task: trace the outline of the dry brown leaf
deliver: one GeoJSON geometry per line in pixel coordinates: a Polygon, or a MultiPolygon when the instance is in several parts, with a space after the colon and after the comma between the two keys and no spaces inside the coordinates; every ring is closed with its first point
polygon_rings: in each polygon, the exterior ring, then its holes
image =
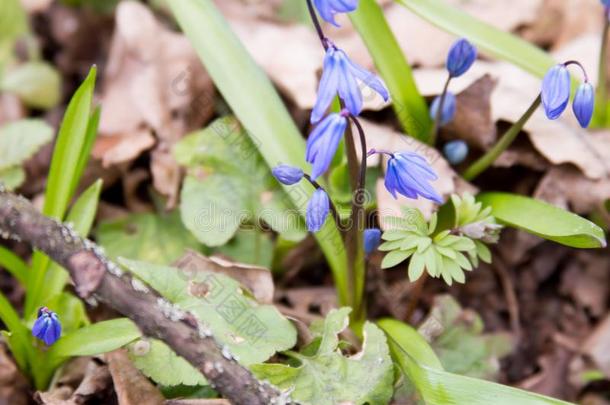
{"type": "Polygon", "coordinates": [[[498,81],[487,74],[486,74],[456,96],[457,107],[455,117],[451,123],[443,128],[443,132],[447,131],[450,138],[459,138],[464,140],[468,143],[476,146],[481,149],[485,150],[492,146],[496,139],[496,126],[495,122],[491,117],[491,95],[498,81]]]}
{"type": "Polygon", "coordinates": [[[27,381],[20,372],[16,365],[5,348],[4,344],[0,344],[0,403],[2,402],[13,405],[26,405],[29,403],[28,396],[28,385],[27,381]]]}
{"type": "Polygon", "coordinates": [[[103,106],[99,132],[104,137],[123,137],[130,145],[134,143],[140,147],[131,147],[131,153],[119,154],[117,158],[113,149],[109,149],[102,157],[109,165],[135,158],[152,144],[149,138],[144,138],[142,133],[153,133],[159,138],[158,147],[164,152],[155,156],[151,162],[155,189],[169,197],[170,204],[176,201],[180,176],[179,167],[167,152],[173,144],[188,132],[200,127],[213,116],[215,95],[212,81],[202,66],[195,52],[184,35],[174,33],[162,25],[145,5],[134,1],[123,1],[116,9],[116,27],[104,79],[102,102],[103,106]]]}
{"type": "Polygon", "coordinates": [[[583,352],[591,358],[596,365],[606,376],[610,378],[610,315],[607,315],[602,322],[598,324],[591,335],[586,340],[583,345],[583,352]]]}
{"type": "MultiPolygon", "coordinates": [[[[388,127],[375,124],[366,120],[360,120],[366,135],[367,143],[367,148],[392,151],[412,151],[417,152],[426,158],[440,178],[431,184],[439,194],[446,197],[453,193],[461,193],[465,191],[475,194],[475,188],[461,179],[459,175],[455,172],[437,150],[426,145],[412,138],[401,134],[388,127]]],[[[428,200],[421,198],[417,200],[410,199],[400,196],[396,199],[387,191],[381,178],[377,181],[377,193],[378,209],[382,227],[384,223],[383,218],[390,216],[402,216],[401,207],[406,206],[420,209],[425,217],[429,217],[435,209],[435,204],[428,200]]],[[[369,161],[375,162],[373,158],[369,161]]]]}
{"type": "Polygon", "coordinates": [[[225,399],[172,399],[165,401],[165,405],[231,405],[231,402],[225,399]]]}
{"type": "Polygon", "coordinates": [[[137,405],[142,404],[159,405],[163,405],[165,401],[163,396],[157,388],[133,365],[124,349],[119,349],[105,355],[114,385],[119,405],[137,405]]]}
{"type": "Polygon", "coordinates": [[[607,270],[610,269],[610,258],[605,256],[597,255],[587,253],[578,252],[574,260],[569,263],[566,269],[562,274],[561,287],[561,292],[566,295],[570,296],[576,303],[583,307],[588,309],[593,316],[598,317],[603,316],[607,308],[606,302],[610,288],[610,275],[607,270]]]}
{"type": "Polygon", "coordinates": [[[0,126],[8,123],[14,121],[24,118],[26,112],[24,107],[18,97],[12,94],[6,93],[2,93],[0,96],[0,126]]]}
{"type": "Polygon", "coordinates": [[[189,249],[181,258],[176,261],[175,266],[187,272],[208,271],[214,272],[226,275],[237,280],[251,292],[258,302],[268,304],[272,302],[274,293],[274,285],[272,276],[270,271],[263,267],[237,263],[216,257],[207,257],[189,249]]]}
{"type": "Polygon", "coordinates": [[[606,200],[610,199],[610,177],[597,180],[592,180],[583,176],[580,172],[572,167],[564,166],[560,166],[550,169],[540,182],[534,193],[534,197],[541,199],[566,209],[570,209],[578,213],[585,214],[593,212],[603,205],[606,200]]]}
{"type": "Polygon", "coordinates": [[[126,133],[122,133],[115,136],[101,136],[97,138],[92,151],[92,156],[97,159],[101,159],[103,168],[108,168],[117,164],[132,161],[139,156],[143,152],[151,148],[155,143],[155,139],[149,130],[142,130],[126,133]]]}

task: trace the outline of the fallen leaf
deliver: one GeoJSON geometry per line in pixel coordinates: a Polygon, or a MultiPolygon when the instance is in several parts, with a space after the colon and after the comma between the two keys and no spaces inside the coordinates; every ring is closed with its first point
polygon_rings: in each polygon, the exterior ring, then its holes
{"type": "Polygon", "coordinates": [[[13,405],[26,405],[29,403],[28,394],[28,383],[24,376],[20,372],[17,366],[8,353],[4,344],[0,344],[0,402],[13,405]]]}
{"type": "Polygon", "coordinates": [[[108,168],[111,166],[126,162],[131,162],[143,152],[151,148],[155,143],[155,139],[150,130],[137,130],[133,132],[124,133],[114,136],[101,136],[97,138],[92,151],[92,156],[97,159],[101,159],[103,168],[108,168]]]}
{"type": "Polygon", "coordinates": [[[119,404],[122,405],[137,405],[142,404],[159,405],[163,405],[165,401],[163,396],[160,392],[131,362],[125,350],[121,349],[106,354],[105,356],[108,361],[108,366],[114,385],[119,404]]]}
{"type": "MultiPolygon", "coordinates": [[[[154,144],[150,137],[153,132],[159,140],[151,161],[153,184],[156,190],[169,197],[168,204],[172,207],[176,202],[181,174],[179,167],[168,152],[173,144],[186,133],[202,126],[214,113],[215,94],[213,84],[200,62],[194,50],[184,35],[175,33],[164,27],[146,6],[134,1],[123,1],[116,8],[116,25],[104,78],[102,101],[103,106],[99,130],[101,137],[121,137],[129,144],[135,143],[138,147],[131,146],[130,150],[116,156],[112,148],[105,151],[103,158],[109,165],[135,158],[154,144]]],[[[114,141],[118,146],[123,141],[114,141]]]]}
{"type": "Polygon", "coordinates": [[[166,400],[165,405],[232,405],[229,401],[225,399],[169,399],[171,400],[166,400]]]}
{"type": "Polygon", "coordinates": [[[593,316],[600,317],[604,315],[607,308],[606,302],[608,294],[610,291],[610,278],[607,269],[610,269],[610,259],[604,255],[596,255],[577,252],[574,258],[567,266],[562,275],[560,291],[565,295],[569,296],[579,305],[588,309],[593,316]]]}
{"type": "Polygon", "coordinates": [[[610,315],[607,315],[595,328],[593,332],[586,340],[583,345],[583,353],[587,354],[605,375],[610,379],[610,315]]]}
{"type": "Polygon", "coordinates": [[[209,271],[226,275],[238,281],[250,290],[258,302],[268,304],[272,302],[274,294],[274,285],[271,273],[268,269],[261,267],[237,263],[215,257],[207,257],[192,250],[188,250],[175,264],[175,266],[188,272],[209,271]]]}

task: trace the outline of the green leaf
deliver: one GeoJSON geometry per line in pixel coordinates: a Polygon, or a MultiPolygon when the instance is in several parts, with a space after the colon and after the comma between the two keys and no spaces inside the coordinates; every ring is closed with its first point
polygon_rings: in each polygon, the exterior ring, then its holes
{"type": "Polygon", "coordinates": [[[23,324],[17,313],[7,298],[0,292],[0,319],[4,325],[8,328],[9,334],[4,334],[10,349],[17,362],[22,370],[27,369],[27,351],[30,346],[29,335],[29,331],[23,324]]]}
{"type": "Polygon", "coordinates": [[[171,267],[120,259],[120,263],[174,304],[184,311],[189,311],[211,330],[217,342],[228,347],[231,353],[237,356],[241,364],[247,365],[264,361],[276,352],[289,349],[296,343],[296,332],[292,323],[282,316],[274,306],[260,305],[253,299],[245,295],[239,283],[235,280],[226,276],[201,269],[195,272],[188,272],[171,267]]]}
{"type": "Polygon", "coordinates": [[[403,53],[384,16],[381,8],[375,0],[361,0],[358,9],[354,12],[349,14],[352,22],[363,40],[372,56],[375,63],[391,94],[393,108],[404,131],[417,139],[425,141],[429,138],[432,124],[425,101],[418,90],[410,67],[403,53]]]}
{"type": "Polygon", "coordinates": [[[29,272],[29,268],[25,262],[18,256],[8,249],[0,245],[0,266],[7,270],[14,277],[23,285],[21,286],[27,287],[27,276],[29,272]]]}
{"type": "Polygon", "coordinates": [[[10,71],[1,78],[0,85],[0,90],[15,94],[28,107],[47,110],[55,107],[59,102],[61,98],[61,77],[58,71],[51,65],[45,62],[34,61],[25,63],[10,71]]]}
{"type": "Polygon", "coordinates": [[[395,0],[399,3],[429,22],[457,36],[466,38],[475,44],[489,56],[510,62],[539,77],[543,77],[549,69],[557,63],[549,54],[528,42],[508,32],[502,31],[471,16],[444,0],[395,0]]]}
{"type": "Polygon", "coordinates": [[[245,133],[235,118],[225,117],[215,121],[205,129],[185,137],[173,148],[177,161],[188,168],[187,176],[181,194],[181,210],[183,223],[200,241],[209,246],[221,246],[233,237],[242,223],[252,223],[257,224],[259,219],[265,220],[275,230],[281,233],[283,238],[291,240],[302,240],[306,234],[305,226],[291,207],[286,195],[259,154],[255,146],[245,133]]]}
{"type": "Polygon", "coordinates": [[[413,254],[414,250],[394,250],[385,255],[381,265],[382,269],[385,269],[393,267],[403,262],[413,254]]]}
{"type": "Polygon", "coordinates": [[[598,248],[607,246],[603,230],[593,223],[579,216],[544,202],[515,194],[490,192],[478,195],[477,199],[487,205],[492,207],[492,212],[498,221],[512,227],[520,229],[538,236],[567,246],[579,248],[598,248]]]}
{"type": "Polygon", "coordinates": [[[130,358],[136,367],[157,383],[164,386],[170,386],[185,385],[190,386],[207,384],[206,380],[202,374],[183,358],[175,354],[164,342],[155,339],[151,340],[143,339],[132,343],[128,346],[130,358]]]}
{"type": "Polygon", "coordinates": [[[14,190],[22,185],[26,178],[26,174],[23,168],[19,166],[15,166],[4,169],[0,169],[0,181],[9,191],[14,190]]]}
{"type": "MultiPolygon", "coordinates": [[[[75,93],[69,103],[59,130],[47,181],[47,186],[42,214],[62,220],[81,174],[77,171],[82,168],[82,156],[90,142],[88,138],[91,134],[90,127],[90,115],[97,68],[93,66],[87,77],[75,93]]],[[[49,261],[48,257],[37,251],[33,256],[29,284],[30,288],[27,292],[24,313],[26,317],[32,317],[40,303],[45,276],[49,261]]]]}
{"type": "Polygon", "coordinates": [[[392,396],[393,368],[384,334],[376,325],[366,322],[364,326],[364,350],[352,357],[344,357],[338,349],[339,342],[338,333],[348,326],[349,309],[344,309],[330,311],[325,320],[319,349],[311,356],[295,353],[286,353],[300,362],[300,366],[294,367],[277,364],[258,364],[251,367],[252,371],[258,378],[267,380],[281,389],[291,391],[291,397],[300,404],[329,405],[344,403],[379,405],[388,403],[392,396]]]}
{"type": "Polygon", "coordinates": [[[132,214],[124,218],[116,220],[102,222],[98,227],[96,234],[99,243],[103,246],[110,257],[115,259],[122,257],[159,264],[169,264],[181,257],[186,249],[200,250],[201,246],[198,242],[182,224],[178,210],[167,214],[161,213],[157,214],[149,213],[132,214]]]}
{"type": "Polygon", "coordinates": [[[423,400],[428,405],[451,405],[458,404],[481,405],[512,405],[516,404],[523,405],[568,405],[569,403],[521,390],[482,380],[450,373],[443,370],[440,362],[426,341],[409,326],[394,320],[382,320],[378,324],[386,332],[391,353],[394,360],[408,379],[414,384],[423,400]]]}
{"type": "MultiPolygon", "coordinates": [[[[212,0],[176,0],[168,2],[179,24],[191,42],[222,95],[236,115],[269,167],[274,167],[281,163],[305,168],[305,143],[282,101],[270,81],[248,53],[239,39],[232,31],[212,0]]],[[[347,259],[341,236],[332,221],[326,221],[322,230],[315,235],[329,263],[334,275],[340,302],[346,302],[348,298],[348,286],[346,270],[347,259]]],[[[311,187],[304,185],[285,187],[292,202],[299,212],[304,216],[307,202],[313,191],[311,187]]]]}
{"type": "Polygon", "coordinates": [[[78,356],[91,356],[108,352],[119,348],[141,337],[141,332],[133,322],[126,318],[119,318],[100,322],[81,328],[71,333],[61,337],[51,348],[49,352],[50,358],[57,360],[69,357],[78,356]]]}
{"type": "MultiPolygon", "coordinates": [[[[101,179],[99,179],[83,192],[74,204],[67,216],[66,222],[72,224],[73,230],[82,237],[87,237],[95,219],[100,195],[103,183],[101,179]]],[[[53,261],[50,265],[45,276],[46,280],[43,297],[52,297],[60,293],[65,286],[69,278],[68,272],[53,261]]]]}
{"type": "Polygon", "coordinates": [[[256,265],[268,268],[272,265],[274,250],[274,244],[269,234],[256,229],[240,229],[232,240],[214,251],[228,257],[236,262],[256,265]]]}
{"type": "Polygon", "coordinates": [[[51,141],[53,136],[53,128],[40,119],[23,119],[6,124],[0,128],[0,170],[20,165],[26,160],[33,156],[40,148],[51,141]]]}

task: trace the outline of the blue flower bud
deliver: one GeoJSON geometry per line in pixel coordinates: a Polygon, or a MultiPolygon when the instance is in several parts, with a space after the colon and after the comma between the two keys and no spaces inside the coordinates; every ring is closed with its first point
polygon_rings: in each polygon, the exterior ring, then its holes
{"type": "Polygon", "coordinates": [[[595,93],[593,86],[590,83],[586,82],[579,86],[573,102],[573,111],[582,128],[587,128],[591,120],[593,114],[595,93]]]}
{"type": "Polygon", "coordinates": [[[315,180],[327,170],[334,156],[348,124],[347,117],[349,113],[346,109],[339,113],[331,113],[317,125],[307,139],[306,150],[306,161],[312,165],[311,179],[315,180]]]}
{"type": "Polygon", "coordinates": [[[570,75],[568,69],[562,64],[558,64],[550,69],[545,76],[543,80],[541,94],[543,107],[548,118],[552,120],[558,119],[568,105],[569,101],[571,88],[570,75]]]}
{"type": "MultiPolygon", "coordinates": [[[[440,119],[440,126],[445,125],[452,121],[455,115],[456,111],[456,98],[454,94],[450,92],[446,92],[445,99],[443,104],[443,108],[440,119]]],[[[437,113],[440,106],[441,96],[437,96],[433,101],[430,108],[430,116],[432,120],[436,120],[437,113]]]]}
{"type": "Polygon", "coordinates": [[[467,40],[462,38],[455,42],[452,46],[449,52],[446,63],[446,67],[451,77],[459,77],[468,71],[473,64],[477,57],[477,49],[467,40]]]}
{"type": "Polygon", "coordinates": [[[43,306],[38,312],[38,317],[33,326],[32,331],[32,335],[41,340],[43,340],[46,345],[49,346],[56,342],[61,337],[61,324],[56,313],[43,306]]]}
{"type": "Polygon", "coordinates": [[[306,222],[309,232],[316,232],[321,229],[329,213],[330,205],[329,197],[323,189],[316,189],[313,194],[307,206],[306,213],[306,222]]]}
{"type": "Polygon", "coordinates": [[[367,256],[375,250],[380,245],[381,239],[381,230],[376,228],[370,228],[364,230],[363,238],[364,240],[364,251],[367,256]]]}
{"type": "Polygon", "coordinates": [[[299,168],[295,167],[289,165],[281,164],[272,169],[272,172],[275,178],[281,183],[285,185],[292,185],[298,183],[302,179],[304,175],[303,171],[299,168]]]}
{"type": "Polygon", "coordinates": [[[453,165],[457,165],[461,163],[465,160],[467,156],[469,151],[468,144],[462,140],[454,140],[445,144],[443,148],[443,152],[445,157],[449,163],[453,165]]]}

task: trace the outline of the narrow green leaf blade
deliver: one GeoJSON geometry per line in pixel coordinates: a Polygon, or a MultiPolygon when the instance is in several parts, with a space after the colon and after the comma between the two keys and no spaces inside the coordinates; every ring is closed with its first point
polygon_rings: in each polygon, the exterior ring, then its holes
{"type": "Polygon", "coordinates": [[[510,62],[539,77],[543,77],[549,68],[557,63],[550,55],[539,48],[507,32],[502,31],[473,17],[454,6],[449,5],[445,0],[396,0],[396,1],[427,21],[457,36],[464,37],[471,41],[490,56],[510,62]]]}
{"type": "Polygon", "coordinates": [[[49,353],[50,358],[60,359],[75,356],[88,356],[95,355],[111,351],[119,348],[141,337],[141,332],[132,321],[126,318],[119,318],[89,325],[59,339],[52,347],[49,353]]]}
{"type": "Polygon", "coordinates": [[[520,229],[546,239],[568,246],[578,248],[598,248],[606,246],[605,234],[602,229],[593,223],[575,214],[541,201],[515,194],[494,192],[479,194],[476,199],[487,206],[492,207],[492,212],[498,221],[512,227],[520,229]]]}
{"type": "Polygon", "coordinates": [[[391,354],[394,360],[399,366],[405,375],[415,386],[426,405],[456,405],[460,404],[479,405],[515,405],[570,405],[567,402],[487,381],[450,373],[443,370],[438,359],[426,341],[411,327],[394,320],[381,320],[378,325],[387,333],[391,354]]]}
{"type": "MultiPolygon", "coordinates": [[[[277,93],[269,80],[248,53],[211,0],[176,0],[168,3],[178,22],[198,53],[202,61],[224,98],[229,104],[269,166],[273,167],[280,163],[304,167],[304,141],[277,93]]],[[[347,291],[347,279],[345,272],[347,258],[339,232],[331,221],[327,221],[323,229],[315,235],[334,273],[338,291],[343,292],[347,291]]],[[[297,209],[303,216],[312,188],[303,186],[293,186],[286,189],[297,209]]],[[[346,302],[347,298],[342,292],[339,298],[340,302],[346,302]]]]}
{"type": "Polygon", "coordinates": [[[361,0],[358,9],[350,15],[351,20],[367,47],[376,65],[390,92],[394,110],[404,131],[417,139],[425,141],[429,138],[432,124],[425,101],[418,90],[409,64],[388,24],[378,3],[374,0],[361,0]]]}
{"type": "Polygon", "coordinates": [[[23,260],[18,256],[8,249],[0,245],[0,266],[4,268],[20,282],[22,286],[27,287],[27,276],[29,272],[29,268],[23,260]]]}

